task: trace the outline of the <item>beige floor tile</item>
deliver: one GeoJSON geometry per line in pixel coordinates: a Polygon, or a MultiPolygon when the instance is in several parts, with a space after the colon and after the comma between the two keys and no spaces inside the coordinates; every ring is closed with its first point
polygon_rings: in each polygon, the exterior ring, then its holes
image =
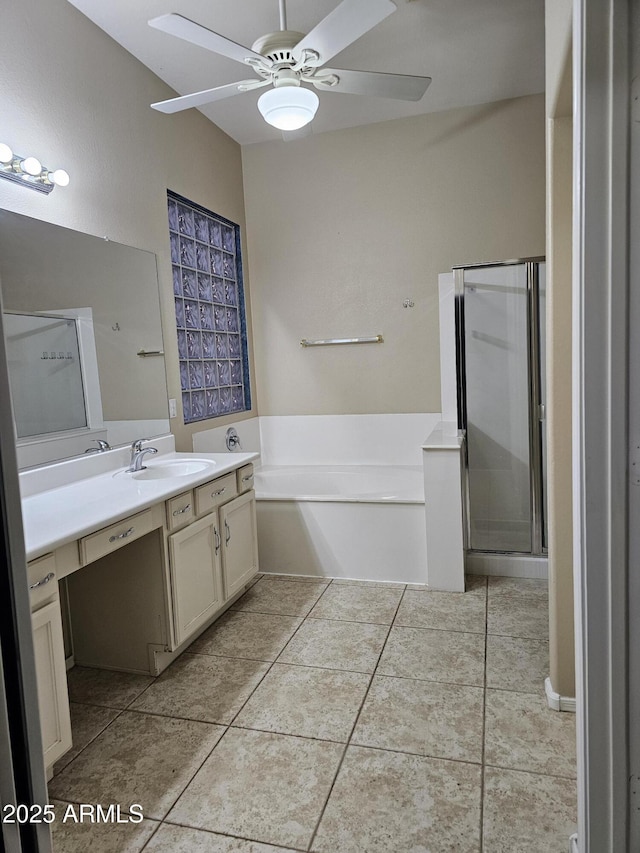
{"type": "Polygon", "coordinates": [[[418,628],[393,627],[377,669],[377,674],[469,685],[474,686],[484,686],[484,666],[485,640],[484,636],[477,634],[418,628]]]}
{"type": "Polygon", "coordinates": [[[217,834],[205,831],[163,823],[149,844],[145,849],[145,853],[282,853],[285,848],[245,840],[217,834]]]}
{"type": "Polygon", "coordinates": [[[311,619],[304,623],[286,647],[277,662],[360,672],[373,672],[384,644],[388,631],[386,626],[361,623],[311,619]]]}
{"type": "Polygon", "coordinates": [[[575,783],[571,780],[488,767],[485,771],[483,829],[484,853],[567,853],[570,834],[576,831],[577,796],[575,783]]]}
{"type": "Polygon", "coordinates": [[[482,762],[483,709],[483,688],[397,678],[375,676],[373,680],[351,741],[355,744],[413,753],[428,756],[474,762],[482,762]]]}
{"type": "Polygon", "coordinates": [[[342,741],[346,741],[350,735],[371,678],[367,674],[288,665],[276,663],[266,676],[236,719],[233,725],[306,737],[342,741]]]}
{"type": "Polygon", "coordinates": [[[117,803],[127,810],[132,804],[141,804],[145,817],[158,819],[163,817],[225,731],[223,727],[199,722],[173,719],[127,711],[122,714],[49,784],[49,792],[52,797],[80,803],[117,803]]]}
{"type": "Polygon", "coordinates": [[[488,576],[488,591],[489,597],[506,596],[514,596],[521,597],[523,596],[548,598],[548,581],[543,579],[529,578],[518,578],[499,576],[488,576]]]}
{"type": "Polygon", "coordinates": [[[480,824],[480,767],[476,765],[375,750],[355,746],[348,749],[312,847],[318,853],[401,853],[408,851],[478,853],[480,824]]]}
{"type": "Polygon", "coordinates": [[[169,821],[273,844],[305,849],[309,843],[336,772],[344,748],[340,744],[241,729],[229,729],[169,814],[169,821]]]}
{"type": "Polygon", "coordinates": [[[487,653],[486,674],[488,687],[521,692],[544,693],[544,680],[549,674],[549,644],[547,640],[541,640],[488,635],[487,640],[487,653]]]}
{"type": "Polygon", "coordinates": [[[54,765],[54,775],[60,772],[65,767],[99,734],[103,731],[118,714],[119,710],[89,705],[70,702],[73,747],[54,765]]]}
{"type": "Polygon", "coordinates": [[[323,582],[308,583],[271,579],[265,576],[231,606],[235,610],[293,616],[306,616],[328,585],[323,582]]]}
{"type": "Polygon", "coordinates": [[[294,617],[229,610],[198,638],[189,648],[189,652],[229,657],[273,661],[282,650],[302,621],[299,617],[294,617]]]}
{"type": "Polygon", "coordinates": [[[469,585],[468,592],[456,593],[426,590],[427,591],[406,590],[394,623],[399,626],[420,627],[453,631],[484,633],[486,625],[486,586],[483,579],[480,585],[475,578],[469,585]]]}
{"type": "Polygon", "coordinates": [[[135,710],[214,723],[229,724],[268,670],[270,663],[183,653],[130,707],[135,710]]]}
{"type": "Polygon", "coordinates": [[[332,585],[325,592],[309,614],[310,618],[319,618],[391,625],[403,592],[401,589],[387,589],[379,587],[373,587],[350,585],[332,585]]]}
{"type": "Polygon", "coordinates": [[[488,600],[487,629],[489,634],[538,639],[548,639],[549,626],[548,605],[548,584],[545,580],[498,577],[490,577],[488,587],[488,600]]]}
{"type": "Polygon", "coordinates": [[[545,696],[489,689],[486,694],[485,739],[485,763],[495,766],[566,777],[576,777],[575,715],[548,709],[545,696]]]}
{"type": "MultiPolygon", "coordinates": [[[[157,822],[145,819],[138,823],[120,823],[113,821],[102,823],[91,823],[87,818],[84,822],[79,821],[78,805],[52,800],[55,809],[56,819],[52,826],[52,832],[54,853],[88,853],[139,853],[158,826],[157,822]]],[[[124,820],[126,816],[122,813],[120,818],[124,820]]]]}
{"type": "Polygon", "coordinates": [[[153,677],[129,673],[75,666],[68,673],[68,681],[69,697],[71,701],[121,709],[125,708],[153,682],[153,677]]]}

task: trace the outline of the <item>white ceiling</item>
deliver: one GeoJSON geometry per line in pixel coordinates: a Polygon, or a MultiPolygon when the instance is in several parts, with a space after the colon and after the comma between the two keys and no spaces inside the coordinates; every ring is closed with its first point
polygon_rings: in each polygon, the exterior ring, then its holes
{"type": "MultiPolygon", "coordinates": [[[[311,130],[316,133],[542,92],[544,88],[544,0],[395,0],[398,10],[330,61],[331,67],[430,76],[434,79],[422,100],[416,103],[327,92],[320,93],[320,106],[311,130]]],[[[279,29],[278,0],[76,0],[69,1],[181,95],[251,77],[244,66],[147,26],[148,19],[171,12],[179,13],[239,43],[250,47],[259,36],[279,29]]],[[[257,111],[256,102],[263,89],[200,108],[202,113],[242,145],[281,138],[279,132],[265,123],[257,111]]],[[[288,0],[288,29],[307,33],[338,4],[339,0],[288,0]]]]}

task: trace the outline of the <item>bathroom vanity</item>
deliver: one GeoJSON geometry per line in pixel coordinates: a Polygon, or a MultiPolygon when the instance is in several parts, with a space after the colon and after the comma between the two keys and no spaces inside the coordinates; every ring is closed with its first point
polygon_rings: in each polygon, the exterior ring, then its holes
{"type": "Polygon", "coordinates": [[[71,645],[73,664],[158,675],[241,594],[258,569],[256,519],[252,463],[258,453],[184,454],[172,452],[173,440],[171,436],[154,443],[162,450],[141,472],[125,473],[124,450],[100,455],[111,459],[77,460],[22,474],[33,481],[22,483],[23,493],[46,486],[22,498],[44,757],[48,768],[71,747],[64,628],[67,648],[71,645]],[[84,478],[73,480],[75,465],[84,467],[84,478]],[[35,488],[32,483],[40,473],[41,480],[35,488]]]}

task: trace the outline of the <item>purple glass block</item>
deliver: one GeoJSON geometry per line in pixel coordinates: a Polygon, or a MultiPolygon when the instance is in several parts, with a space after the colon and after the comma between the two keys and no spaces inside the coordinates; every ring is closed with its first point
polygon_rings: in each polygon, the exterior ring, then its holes
{"type": "Polygon", "coordinates": [[[244,411],[245,409],[244,397],[243,388],[238,386],[234,386],[231,390],[232,396],[232,411],[235,412],[244,411]]]}
{"type": "Polygon", "coordinates": [[[239,332],[239,322],[238,313],[237,309],[231,308],[226,308],[227,327],[230,332],[239,332]]]}
{"type": "Polygon", "coordinates": [[[186,332],[187,342],[187,355],[189,359],[202,358],[202,346],[201,333],[193,331],[186,332]]]}
{"type": "Polygon", "coordinates": [[[183,412],[183,419],[185,424],[191,422],[191,411],[190,394],[187,392],[183,392],[182,396],[183,412]]]}
{"type": "Polygon", "coordinates": [[[192,268],[195,268],[196,264],[195,244],[193,239],[182,236],[180,238],[180,263],[184,266],[192,268]]]}
{"type": "Polygon", "coordinates": [[[211,279],[209,275],[202,273],[198,273],[197,277],[198,293],[198,298],[201,300],[211,302],[212,300],[212,288],[211,279]]]}
{"type": "Polygon", "coordinates": [[[215,335],[216,347],[216,358],[227,358],[228,354],[227,335],[218,333],[215,335]]]}
{"type": "Polygon", "coordinates": [[[223,276],[228,279],[236,279],[236,271],[234,257],[231,255],[225,253],[223,256],[223,268],[223,276]]]}
{"type": "Polygon", "coordinates": [[[180,361],[180,367],[181,389],[184,391],[189,390],[189,377],[188,362],[184,361],[180,361]]]}
{"type": "Polygon", "coordinates": [[[208,272],[210,268],[209,255],[209,250],[208,246],[198,242],[195,243],[196,251],[196,264],[198,269],[205,272],[208,272]]]}
{"type": "Polygon", "coordinates": [[[172,199],[168,199],[168,212],[169,228],[173,231],[178,231],[178,217],[177,202],[172,199]]]}
{"type": "Polygon", "coordinates": [[[191,389],[200,389],[204,387],[204,374],[202,361],[191,361],[189,364],[189,377],[191,389]]]}
{"type": "Polygon", "coordinates": [[[229,350],[229,356],[233,358],[234,357],[240,357],[241,353],[241,348],[240,339],[239,335],[235,334],[231,334],[228,336],[229,350]]]}
{"type": "Polygon", "coordinates": [[[178,225],[180,233],[191,237],[195,237],[194,218],[193,210],[179,203],[177,204],[178,211],[178,225]]]}
{"type": "Polygon", "coordinates": [[[216,390],[208,390],[205,392],[206,400],[206,409],[207,415],[214,416],[221,413],[221,408],[219,392],[216,390]]]}
{"type": "Polygon", "coordinates": [[[213,305],[205,303],[200,303],[199,307],[200,319],[200,325],[203,330],[212,330],[214,326],[213,311],[213,305]]]}
{"type": "Polygon", "coordinates": [[[221,409],[223,413],[229,413],[232,409],[232,396],[230,388],[224,388],[220,390],[221,409]]]}
{"type": "Polygon", "coordinates": [[[219,276],[223,276],[223,259],[222,252],[215,249],[210,249],[210,257],[211,271],[213,275],[219,276]]]}
{"type": "Polygon", "coordinates": [[[214,305],[214,321],[216,330],[226,330],[226,312],[224,306],[214,305]]]}
{"type": "Polygon", "coordinates": [[[184,307],[185,323],[186,327],[194,329],[199,328],[199,317],[198,302],[191,300],[184,300],[184,307]]]}
{"type": "Polygon", "coordinates": [[[224,284],[221,278],[213,277],[212,280],[212,296],[214,302],[223,303],[224,301],[224,284]]]}
{"type": "Polygon", "coordinates": [[[182,290],[185,297],[192,298],[197,298],[197,284],[196,275],[193,270],[183,269],[182,272],[182,290]]]}
{"type": "Polygon", "coordinates": [[[185,328],[185,317],[184,304],[182,299],[176,298],[175,301],[175,305],[176,323],[177,327],[181,328],[185,328]]]}
{"type": "Polygon", "coordinates": [[[174,233],[170,233],[171,260],[173,264],[178,264],[181,262],[180,253],[180,246],[179,239],[178,235],[174,233]]]}
{"type": "Polygon", "coordinates": [[[235,360],[230,362],[230,373],[231,379],[230,384],[234,385],[238,385],[242,383],[242,365],[240,360],[235,360]]]}
{"type": "Polygon", "coordinates": [[[179,357],[182,359],[186,359],[188,356],[188,350],[186,332],[179,329],[177,333],[178,349],[179,357]]]}
{"type": "Polygon", "coordinates": [[[218,247],[218,248],[222,247],[222,226],[220,222],[211,218],[209,225],[209,240],[212,245],[218,247]]]}
{"type": "Polygon", "coordinates": [[[204,384],[205,388],[210,388],[217,387],[219,383],[217,378],[216,365],[215,361],[204,361],[204,384]]]}
{"type": "Polygon", "coordinates": [[[235,306],[237,303],[237,298],[236,287],[235,282],[231,281],[224,281],[224,288],[225,298],[224,300],[226,304],[235,306]]]}
{"type": "Polygon", "coordinates": [[[205,395],[204,391],[196,391],[191,393],[191,420],[199,420],[205,418],[205,395]]]}
{"type": "Polygon", "coordinates": [[[229,386],[231,383],[231,374],[230,363],[227,361],[218,361],[217,364],[219,380],[219,386],[229,386]]]}
{"type": "Polygon", "coordinates": [[[224,249],[229,252],[235,252],[235,236],[234,229],[227,226],[223,226],[222,233],[222,244],[224,249]]]}
{"type": "Polygon", "coordinates": [[[211,332],[204,331],[202,334],[202,338],[203,354],[204,358],[214,358],[216,355],[216,346],[215,335],[211,332]]]}
{"type": "Polygon", "coordinates": [[[209,243],[209,218],[203,214],[194,211],[194,217],[195,235],[196,239],[205,243],[209,243]]]}
{"type": "Polygon", "coordinates": [[[176,296],[181,296],[183,292],[182,289],[182,280],[180,267],[176,265],[172,265],[173,287],[173,291],[176,296]]]}

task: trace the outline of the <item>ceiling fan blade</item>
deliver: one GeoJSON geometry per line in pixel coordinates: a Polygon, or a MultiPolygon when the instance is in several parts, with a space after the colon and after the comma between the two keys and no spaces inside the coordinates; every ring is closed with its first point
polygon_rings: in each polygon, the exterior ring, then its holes
{"type": "Polygon", "coordinates": [[[264,64],[265,58],[252,50],[237,43],[177,13],[169,13],[149,20],[148,24],[152,27],[224,56],[242,63],[246,63],[247,58],[259,60],[264,64]]]}
{"type": "Polygon", "coordinates": [[[389,98],[412,101],[417,101],[422,98],[431,82],[432,78],[428,77],[374,72],[332,69],[323,68],[317,80],[312,77],[305,78],[319,90],[389,98]],[[332,83],[332,74],[339,79],[337,83],[332,83]],[[328,75],[326,84],[322,81],[328,75]]]}
{"type": "Polygon", "coordinates": [[[151,104],[152,108],[161,112],[169,114],[221,100],[249,90],[271,84],[268,80],[264,81],[253,79],[230,84],[151,104]]]}
{"type": "Polygon", "coordinates": [[[322,65],[374,27],[398,8],[392,0],[342,0],[342,2],[293,48],[293,56],[299,60],[305,50],[313,51],[320,56],[316,59],[309,59],[308,64],[312,66],[322,65]]]}

